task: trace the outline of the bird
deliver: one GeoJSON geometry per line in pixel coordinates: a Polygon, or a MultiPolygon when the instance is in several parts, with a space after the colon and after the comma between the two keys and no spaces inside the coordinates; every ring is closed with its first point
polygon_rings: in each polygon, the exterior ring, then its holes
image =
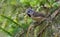
{"type": "Polygon", "coordinates": [[[34,21],[39,22],[45,18],[45,15],[41,13],[37,12],[30,8],[29,7],[26,11],[26,14],[34,20],[34,21]]]}

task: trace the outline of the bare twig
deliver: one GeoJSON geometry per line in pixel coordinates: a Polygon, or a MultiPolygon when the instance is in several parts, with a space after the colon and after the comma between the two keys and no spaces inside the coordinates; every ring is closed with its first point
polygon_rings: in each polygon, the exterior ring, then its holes
{"type": "MultiPolygon", "coordinates": [[[[59,13],[60,9],[60,8],[54,12],[51,16],[51,17],[48,18],[50,21],[55,18],[55,16],[59,13]]],[[[44,28],[39,32],[38,37],[40,36],[40,35],[45,29],[49,24],[46,24],[44,28]]],[[[47,19],[47,21],[48,21],[48,20],[47,19]]]]}

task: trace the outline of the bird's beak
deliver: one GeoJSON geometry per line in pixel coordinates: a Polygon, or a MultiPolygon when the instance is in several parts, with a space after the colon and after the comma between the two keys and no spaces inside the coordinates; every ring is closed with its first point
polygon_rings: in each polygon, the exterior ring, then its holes
{"type": "Polygon", "coordinates": [[[32,16],[30,14],[26,14],[30,17],[32,16]]]}

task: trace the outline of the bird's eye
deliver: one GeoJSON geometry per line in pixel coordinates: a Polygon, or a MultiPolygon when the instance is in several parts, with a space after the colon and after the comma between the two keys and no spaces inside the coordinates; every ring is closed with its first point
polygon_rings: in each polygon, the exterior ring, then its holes
{"type": "Polygon", "coordinates": [[[28,13],[31,13],[31,11],[28,11],[28,13]]]}
{"type": "Polygon", "coordinates": [[[28,13],[33,13],[33,11],[34,10],[30,9],[29,8],[28,13]]]}
{"type": "Polygon", "coordinates": [[[28,11],[29,13],[31,12],[29,11],[28,11]]]}

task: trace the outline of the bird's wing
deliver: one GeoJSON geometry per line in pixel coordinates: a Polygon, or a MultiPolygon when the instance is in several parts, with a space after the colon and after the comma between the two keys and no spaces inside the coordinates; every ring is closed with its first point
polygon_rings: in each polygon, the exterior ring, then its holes
{"type": "Polygon", "coordinates": [[[35,17],[33,16],[31,17],[34,21],[39,22],[45,18],[43,17],[35,17]]]}
{"type": "Polygon", "coordinates": [[[45,15],[41,13],[36,12],[32,15],[35,17],[39,17],[37,18],[41,17],[45,17],[45,15]]]}

